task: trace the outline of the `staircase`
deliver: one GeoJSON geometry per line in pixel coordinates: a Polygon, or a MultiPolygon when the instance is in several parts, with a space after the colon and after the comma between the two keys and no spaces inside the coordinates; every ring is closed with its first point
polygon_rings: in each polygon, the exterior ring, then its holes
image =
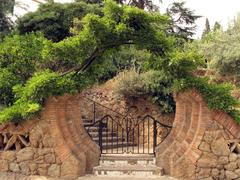
{"type": "MultiPolygon", "coordinates": [[[[131,142],[127,142],[125,141],[126,139],[125,137],[121,137],[117,136],[117,133],[113,131],[113,132],[108,130],[105,128],[103,128],[102,131],[102,148],[103,152],[101,153],[117,153],[117,151],[124,151],[126,147],[131,148],[136,145],[137,144],[135,144],[131,142]],[[115,149],[113,148],[117,148],[120,146],[125,148],[119,149],[115,149]]],[[[98,127],[94,126],[88,126],[91,125],[93,122],[93,120],[85,119],[83,119],[83,123],[86,129],[93,140],[97,144],[99,144],[99,136],[98,127]]]]}
{"type": "Polygon", "coordinates": [[[117,155],[106,154],[104,155],[102,154],[100,158],[100,165],[96,167],[94,167],[93,171],[94,175],[99,176],[128,176],[133,177],[131,176],[138,177],[158,177],[163,175],[163,170],[161,167],[157,167],[155,163],[155,157],[152,155],[125,155],[127,154],[117,155]]]}

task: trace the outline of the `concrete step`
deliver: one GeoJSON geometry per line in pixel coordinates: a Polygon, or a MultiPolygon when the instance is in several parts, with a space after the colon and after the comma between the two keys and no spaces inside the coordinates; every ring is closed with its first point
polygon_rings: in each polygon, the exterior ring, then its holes
{"type": "MultiPolygon", "coordinates": [[[[100,130],[98,129],[100,128],[96,127],[92,126],[94,127],[86,127],[86,130],[90,131],[89,132],[89,133],[92,132],[97,132],[100,130]]],[[[107,130],[108,129],[104,128],[103,127],[102,132],[107,132],[107,130]]],[[[108,130],[108,132],[109,132],[109,131],[108,130]]]]}
{"type": "MultiPolygon", "coordinates": [[[[118,144],[121,144],[122,142],[122,138],[114,136],[113,137],[109,136],[108,137],[106,136],[104,137],[103,135],[102,140],[103,144],[104,142],[108,142],[110,144],[113,142],[117,142],[118,140],[118,144]]],[[[99,140],[99,137],[93,137],[92,139],[96,142],[100,141],[99,140]]]]}
{"type": "MultiPolygon", "coordinates": [[[[105,137],[103,138],[108,137],[110,138],[112,136],[116,137],[117,133],[113,132],[114,133],[110,132],[102,132],[102,137],[105,137]]],[[[99,136],[99,133],[97,132],[90,132],[92,138],[95,138],[99,136]]]]}
{"type": "Polygon", "coordinates": [[[112,154],[102,154],[100,158],[100,165],[145,165],[143,166],[150,165],[155,165],[156,160],[155,159],[154,155],[142,154],[141,155],[137,154],[128,155],[126,154],[118,154],[120,155],[112,154]]]}
{"type": "Polygon", "coordinates": [[[86,124],[91,123],[93,123],[93,119],[82,119],[84,125],[86,122],[86,124]]]}
{"type": "MultiPolygon", "coordinates": [[[[114,148],[112,149],[119,147],[117,148],[121,149],[121,147],[127,147],[132,148],[130,147],[135,146],[137,145],[130,142],[126,143],[128,142],[122,142],[124,143],[120,142],[116,143],[118,142],[115,142],[111,143],[113,142],[103,142],[102,145],[103,149],[110,149],[114,148]]],[[[98,144],[100,143],[98,141],[94,141],[98,144]]]]}
{"type": "Polygon", "coordinates": [[[154,165],[142,166],[144,165],[121,165],[123,166],[115,165],[101,165],[97,167],[94,167],[93,169],[94,175],[98,175],[113,176],[124,176],[128,175],[131,176],[135,176],[146,177],[155,175],[162,176],[163,174],[163,169],[154,165]]]}

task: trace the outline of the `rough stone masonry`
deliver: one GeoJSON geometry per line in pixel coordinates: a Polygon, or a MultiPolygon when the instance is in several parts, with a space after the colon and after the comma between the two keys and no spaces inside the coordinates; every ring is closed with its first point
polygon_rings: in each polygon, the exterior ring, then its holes
{"type": "MultiPolygon", "coordinates": [[[[61,97],[54,97],[49,99],[40,115],[34,119],[17,124],[11,123],[0,125],[0,171],[19,173],[25,175],[39,175],[57,178],[74,179],[87,173],[91,173],[93,167],[98,166],[100,153],[99,148],[91,139],[83,126],[81,118],[81,96],[77,95],[73,96],[69,95],[65,95],[61,97]]],[[[162,144],[160,144],[156,151],[157,165],[164,168],[166,174],[182,179],[190,180],[201,179],[209,180],[214,179],[240,179],[240,150],[239,146],[240,138],[240,126],[229,116],[223,112],[213,111],[209,110],[206,104],[199,93],[195,91],[190,91],[175,95],[176,107],[176,113],[172,131],[162,144]]]]}

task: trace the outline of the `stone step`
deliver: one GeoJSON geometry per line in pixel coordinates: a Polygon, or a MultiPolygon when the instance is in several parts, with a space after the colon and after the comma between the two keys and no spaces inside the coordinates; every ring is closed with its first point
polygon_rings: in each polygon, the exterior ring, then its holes
{"type": "Polygon", "coordinates": [[[84,125],[86,122],[86,124],[89,123],[93,123],[93,119],[82,119],[84,125]]]}
{"type": "MultiPolygon", "coordinates": [[[[122,142],[122,138],[114,136],[112,137],[107,136],[109,137],[105,136],[105,138],[103,135],[102,140],[103,144],[104,142],[108,142],[110,144],[113,142],[117,142],[117,140],[120,145],[122,142]]],[[[92,139],[96,142],[98,142],[99,141],[99,137],[93,137],[92,139]]]]}
{"type": "MultiPolygon", "coordinates": [[[[117,148],[117,147],[121,149],[121,147],[127,147],[127,145],[130,149],[132,146],[136,146],[136,144],[129,142],[128,143],[126,142],[121,143],[123,142],[116,143],[118,142],[112,142],[114,143],[110,142],[106,143],[108,142],[103,142],[102,144],[102,148],[105,149],[117,148]]],[[[100,142],[96,141],[95,140],[96,144],[100,144],[98,143],[100,142]]]]}
{"type": "MultiPolygon", "coordinates": [[[[109,139],[112,135],[115,137],[116,137],[117,133],[113,132],[113,135],[112,133],[112,132],[102,132],[102,137],[109,137],[109,139]]],[[[94,138],[99,136],[99,133],[97,132],[90,132],[91,137],[94,138]]]]}
{"type": "Polygon", "coordinates": [[[121,154],[117,155],[113,154],[102,154],[100,158],[100,165],[135,165],[155,165],[156,160],[155,159],[154,155],[142,154],[141,155],[137,154],[130,154],[132,155],[125,154],[121,154]]]}
{"type": "Polygon", "coordinates": [[[125,175],[131,176],[135,176],[146,177],[155,175],[162,176],[163,174],[163,169],[154,165],[142,166],[144,165],[124,165],[120,166],[116,165],[101,165],[93,168],[94,175],[115,176],[127,176],[125,175]]]}
{"type": "MultiPolygon", "coordinates": [[[[98,132],[99,130],[99,128],[94,126],[92,127],[86,127],[86,130],[90,132],[88,133],[93,132],[98,132]]],[[[107,130],[108,129],[104,128],[103,127],[102,132],[107,132],[107,130]]],[[[108,132],[109,132],[109,131],[108,130],[108,132]]]]}

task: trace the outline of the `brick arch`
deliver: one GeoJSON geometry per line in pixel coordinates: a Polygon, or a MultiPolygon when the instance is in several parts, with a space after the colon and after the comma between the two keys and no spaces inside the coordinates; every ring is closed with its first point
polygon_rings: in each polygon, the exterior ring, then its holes
{"type": "Polygon", "coordinates": [[[55,151],[59,158],[61,162],[69,161],[69,172],[66,172],[65,178],[75,178],[79,176],[83,175],[87,173],[91,173],[93,167],[98,165],[99,161],[100,153],[99,147],[93,142],[88,134],[84,128],[80,113],[81,108],[80,103],[81,99],[78,95],[74,96],[69,95],[65,95],[60,97],[55,97],[48,99],[47,103],[42,114],[42,120],[49,122],[49,127],[51,135],[55,142],[55,151]]]}
{"type": "MultiPolygon", "coordinates": [[[[204,152],[199,149],[199,147],[204,137],[204,134],[208,131],[212,131],[219,132],[216,129],[216,124],[223,127],[223,129],[226,129],[233,138],[240,139],[240,127],[230,116],[223,112],[209,110],[206,103],[198,92],[192,89],[192,91],[181,93],[175,95],[176,106],[176,110],[175,119],[173,124],[173,128],[171,132],[164,142],[157,147],[156,153],[157,161],[157,165],[163,167],[166,174],[183,179],[198,179],[196,176],[196,171],[198,160],[200,159],[204,152]]],[[[218,136],[223,136],[222,134],[218,136]]]]}

